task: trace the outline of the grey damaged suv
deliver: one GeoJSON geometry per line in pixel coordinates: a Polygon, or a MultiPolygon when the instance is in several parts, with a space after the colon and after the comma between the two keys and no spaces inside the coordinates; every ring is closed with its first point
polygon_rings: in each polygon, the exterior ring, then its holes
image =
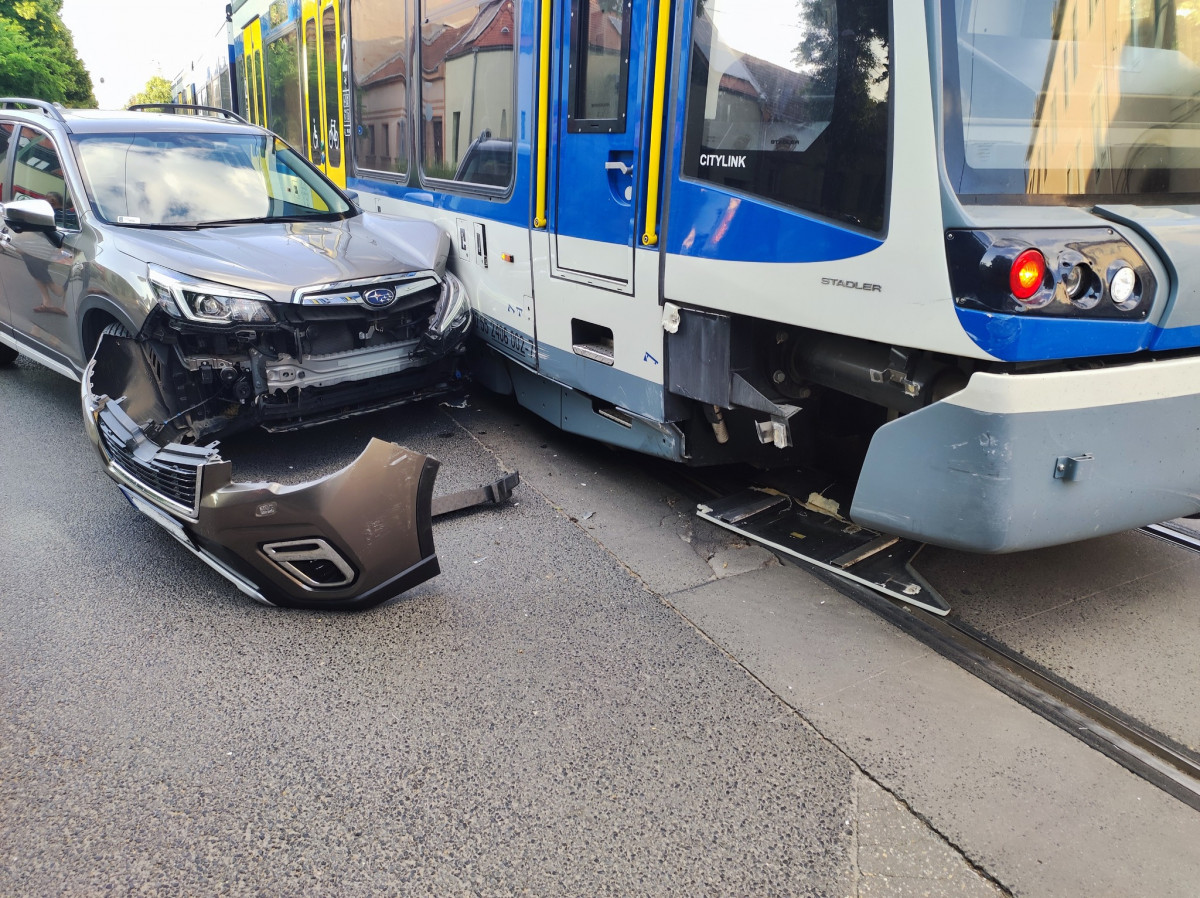
{"type": "Polygon", "coordinates": [[[308,484],[235,482],[214,435],[249,426],[290,429],[453,391],[471,315],[462,285],[446,269],[449,238],[432,224],[363,213],[316,169],[271,133],[241,121],[179,114],[73,112],[33,100],[0,99],[0,365],[22,353],[80,382],[85,431],[128,501],[252,598],[267,604],[314,608],[366,608],[382,603],[439,572],[430,523],[435,514],[504,500],[516,482],[516,474],[480,490],[433,499],[437,460],[376,438],[348,467],[308,484]]]}
{"type": "Polygon", "coordinates": [[[305,159],[273,134],[239,120],[163,113],[74,111],[26,100],[0,101],[0,364],[21,353],[78,380],[105,330],[135,336],[158,382],[171,436],[191,443],[247,426],[287,429],[451,392],[458,386],[458,361],[471,317],[463,285],[445,269],[450,238],[430,223],[364,213],[305,159]]]}

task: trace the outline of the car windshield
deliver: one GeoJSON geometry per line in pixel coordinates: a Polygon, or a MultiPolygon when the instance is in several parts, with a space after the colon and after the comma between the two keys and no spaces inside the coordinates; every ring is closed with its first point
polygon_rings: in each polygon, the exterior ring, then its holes
{"type": "Polygon", "coordinates": [[[339,218],[351,213],[351,206],[324,177],[279,139],[265,134],[144,133],[81,135],[74,140],[90,199],[101,217],[112,223],[133,226],[200,226],[285,219],[291,220],[339,218]]]}
{"type": "Polygon", "coordinates": [[[948,171],[960,195],[1074,196],[1088,199],[1135,196],[1163,201],[1200,191],[1200,2],[1185,0],[945,0],[946,152],[948,171]]]}

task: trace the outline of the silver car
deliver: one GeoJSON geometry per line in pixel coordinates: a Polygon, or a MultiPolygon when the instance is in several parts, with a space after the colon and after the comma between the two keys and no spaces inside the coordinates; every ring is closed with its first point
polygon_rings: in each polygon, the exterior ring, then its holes
{"type": "Polygon", "coordinates": [[[34,101],[0,99],[0,363],[10,363],[19,352],[78,380],[104,332],[133,337],[153,374],[165,414],[154,442],[202,443],[218,433],[258,425],[274,430],[295,428],[451,392],[460,386],[459,362],[472,317],[463,285],[445,269],[450,239],[432,224],[363,212],[319,171],[272,133],[234,118],[142,112],[74,111],[34,101]]]}
{"type": "Polygon", "coordinates": [[[482,489],[433,499],[437,460],[392,443],[373,439],[352,465],[308,484],[236,482],[214,435],[251,426],[291,429],[455,391],[471,314],[462,284],[445,270],[450,239],[432,224],[362,213],[348,197],[275,135],[241,121],[175,114],[73,112],[37,100],[0,99],[0,363],[11,364],[20,352],[80,382],[84,427],[105,468],[131,503],[256,601],[295,608],[370,608],[439,573],[430,524],[435,514],[504,501],[517,481],[514,474],[482,489]]]}

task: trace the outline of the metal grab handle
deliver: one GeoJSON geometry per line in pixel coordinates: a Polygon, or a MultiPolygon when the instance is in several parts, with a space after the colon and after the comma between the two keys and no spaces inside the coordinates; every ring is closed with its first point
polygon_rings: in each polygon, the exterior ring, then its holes
{"type": "Polygon", "coordinates": [[[633,167],[622,162],[618,161],[610,161],[605,163],[605,170],[618,171],[623,175],[630,175],[633,171],[633,167]]]}

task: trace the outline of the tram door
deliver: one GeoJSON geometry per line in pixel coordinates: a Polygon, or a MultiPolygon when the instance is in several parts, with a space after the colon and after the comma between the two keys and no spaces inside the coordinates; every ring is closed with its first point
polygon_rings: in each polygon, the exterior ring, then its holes
{"type": "Polygon", "coordinates": [[[263,48],[261,20],[256,18],[243,29],[243,42],[245,58],[246,81],[246,116],[250,121],[263,127],[267,127],[265,110],[266,106],[263,61],[263,48]]]}
{"type": "Polygon", "coordinates": [[[641,182],[641,153],[638,138],[646,66],[640,64],[647,48],[647,0],[565,0],[562,14],[557,16],[558,45],[568,50],[558,58],[557,95],[557,169],[552,226],[555,233],[556,275],[628,293],[633,292],[633,265],[639,205],[644,188],[641,182]]]}
{"type": "Polygon", "coordinates": [[[306,82],[305,101],[309,159],[338,185],[344,187],[346,183],[344,143],[346,121],[343,100],[342,0],[303,0],[303,49],[306,82]]]}

